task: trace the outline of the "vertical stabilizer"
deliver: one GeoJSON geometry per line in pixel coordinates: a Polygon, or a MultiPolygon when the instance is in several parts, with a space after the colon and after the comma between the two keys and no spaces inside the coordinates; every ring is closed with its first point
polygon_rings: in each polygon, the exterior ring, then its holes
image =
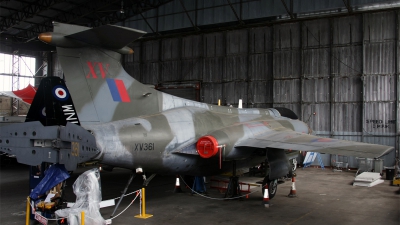
{"type": "Polygon", "coordinates": [[[79,119],[74,107],[70,94],[64,82],[61,78],[57,77],[47,77],[42,80],[36,93],[31,106],[29,110],[26,118],[26,122],[39,121],[45,126],[61,125],[65,126],[68,121],[75,124],[80,125],[79,119]]]}
{"type": "Polygon", "coordinates": [[[159,92],[140,83],[126,73],[120,62],[121,56],[120,52],[133,52],[126,45],[144,34],[144,32],[133,29],[108,25],[91,29],[84,29],[73,25],[61,24],[55,24],[54,33],[50,34],[47,42],[57,46],[58,57],[64,73],[67,85],[75,105],[79,118],[82,123],[93,123],[106,122],[124,119],[134,116],[140,116],[160,112],[160,96],[159,92]],[[62,34],[66,30],[72,30],[75,29],[79,31],[75,33],[70,32],[66,35],[62,34]],[[104,35],[111,32],[113,35],[104,35]],[[66,28],[70,25],[71,29],[66,28]]]}

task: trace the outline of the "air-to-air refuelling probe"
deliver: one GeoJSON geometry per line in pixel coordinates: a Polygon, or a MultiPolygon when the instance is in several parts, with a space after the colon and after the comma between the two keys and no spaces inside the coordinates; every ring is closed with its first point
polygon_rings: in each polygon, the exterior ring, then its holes
{"type": "Polygon", "coordinates": [[[371,158],[378,158],[388,153],[394,147],[313,136],[309,127],[290,110],[285,108],[247,108],[242,109],[208,104],[185,99],[160,92],[139,82],[125,72],[120,62],[121,54],[132,54],[133,50],[126,45],[141,37],[146,32],[119,26],[109,25],[93,28],[58,23],[54,23],[54,31],[40,34],[39,39],[44,42],[57,47],[58,58],[64,73],[64,80],[57,77],[49,77],[42,80],[27,116],[25,123],[12,124],[1,127],[0,142],[0,151],[15,156],[20,163],[35,165],[45,162],[64,164],[68,170],[74,170],[79,163],[94,159],[99,160],[102,164],[150,173],[204,176],[230,172],[235,173],[236,168],[249,168],[264,162],[269,169],[263,183],[269,183],[270,199],[275,193],[277,179],[290,173],[292,169],[284,150],[315,152],[371,158]]]}

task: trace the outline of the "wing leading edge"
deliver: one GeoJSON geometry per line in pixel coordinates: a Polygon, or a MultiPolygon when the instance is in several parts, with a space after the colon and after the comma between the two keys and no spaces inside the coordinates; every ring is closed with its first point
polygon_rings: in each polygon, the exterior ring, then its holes
{"type": "Polygon", "coordinates": [[[336,139],[320,137],[292,131],[271,131],[266,133],[244,140],[234,146],[238,148],[243,147],[270,148],[289,149],[291,150],[308,151],[332,154],[371,158],[379,158],[389,153],[394,147],[389,146],[356,142],[336,139]]]}

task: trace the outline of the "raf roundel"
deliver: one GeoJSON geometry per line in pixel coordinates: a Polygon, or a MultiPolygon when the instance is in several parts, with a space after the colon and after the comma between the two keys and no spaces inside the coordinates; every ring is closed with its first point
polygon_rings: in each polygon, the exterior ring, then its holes
{"type": "Polygon", "coordinates": [[[67,90],[64,86],[58,85],[53,88],[53,96],[57,99],[61,101],[66,101],[69,97],[68,91],[67,90]]]}

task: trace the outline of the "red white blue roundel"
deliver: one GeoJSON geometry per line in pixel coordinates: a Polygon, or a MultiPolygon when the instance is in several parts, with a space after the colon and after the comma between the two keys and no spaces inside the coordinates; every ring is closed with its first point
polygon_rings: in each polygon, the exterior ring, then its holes
{"type": "Polygon", "coordinates": [[[65,101],[69,98],[69,94],[67,90],[64,86],[60,85],[58,85],[53,88],[53,96],[57,99],[61,101],[65,101]]]}

